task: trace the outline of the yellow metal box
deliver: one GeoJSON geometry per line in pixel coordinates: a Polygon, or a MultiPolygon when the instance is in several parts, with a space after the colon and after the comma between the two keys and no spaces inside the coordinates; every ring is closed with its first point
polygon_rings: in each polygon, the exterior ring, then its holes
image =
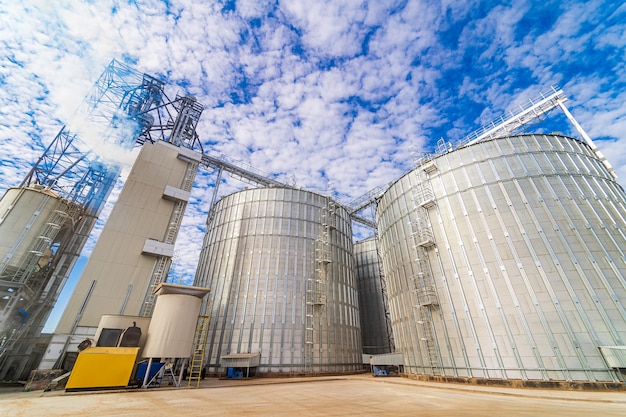
{"type": "Polygon", "coordinates": [[[66,385],[66,390],[123,387],[127,386],[132,372],[139,349],[138,347],[92,347],[80,352],[72,372],[66,385]]]}

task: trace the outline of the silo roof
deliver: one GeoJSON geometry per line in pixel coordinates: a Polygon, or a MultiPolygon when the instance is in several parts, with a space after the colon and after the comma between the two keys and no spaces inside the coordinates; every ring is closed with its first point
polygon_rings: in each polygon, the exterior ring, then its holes
{"type": "Polygon", "coordinates": [[[202,287],[188,286],[176,284],[161,283],[157,287],[154,292],[154,293],[158,295],[171,294],[178,294],[194,296],[199,298],[203,298],[207,294],[210,292],[210,289],[202,287]]]}

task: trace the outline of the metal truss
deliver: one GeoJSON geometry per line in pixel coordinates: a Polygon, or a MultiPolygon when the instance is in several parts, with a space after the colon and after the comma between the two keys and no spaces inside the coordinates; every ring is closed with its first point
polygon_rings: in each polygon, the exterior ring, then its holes
{"type": "Polygon", "coordinates": [[[563,91],[552,86],[550,90],[542,93],[536,99],[530,99],[528,103],[524,106],[520,105],[518,109],[513,110],[506,113],[499,118],[473,132],[460,141],[458,147],[473,144],[483,140],[508,135],[525,125],[541,117],[567,100],[563,91]]]}
{"type": "Polygon", "coordinates": [[[91,141],[96,140],[113,147],[117,146],[124,150],[131,150],[134,144],[146,137],[152,126],[153,117],[150,112],[161,105],[164,84],[153,77],[137,72],[121,62],[112,60],[79,107],[70,122],[62,128],[19,186],[40,185],[59,194],[63,198],[86,209],[91,214],[98,214],[119,175],[120,167],[93,152],[92,148],[96,145],[91,141]]]}

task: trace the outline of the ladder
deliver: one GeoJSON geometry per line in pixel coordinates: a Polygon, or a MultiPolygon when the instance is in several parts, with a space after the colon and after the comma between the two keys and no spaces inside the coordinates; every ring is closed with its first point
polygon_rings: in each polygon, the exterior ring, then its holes
{"type": "MultiPolygon", "coordinates": [[[[164,242],[170,244],[174,243],[182,222],[187,203],[188,202],[180,200],[175,203],[175,206],[171,216],[169,225],[165,237],[164,242]]],[[[185,191],[191,191],[198,166],[198,162],[189,162],[183,179],[181,185],[181,189],[185,191]]]]}
{"type": "MultiPolygon", "coordinates": [[[[158,256],[155,262],[155,265],[140,309],[139,316],[144,317],[150,317],[153,311],[156,297],[154,293],[158,285],[166,281],[167,275],[171,262],[171,257],[167,256],[158,256]]],[[[188,202],[180,200],[175,202],[163,243],[174,244],[182,222],[187,203],[188,202]]],[[[189,161],[184,177],[181,183],[181,189],[187,192],[191,190],[198,166],[198,162],[189,161]]]]}
{"type": "Polygon", "coordinates": [[[206,313],[206,304],[204,304],[203,310],[198,317],[193,346],[193,351],[189,367],[188,382],[188,387],[194,386],[199,387],[202,376],[202,370],[203,366],[205,349],[208,336],[209,324],[209,317],[206,313]]]}
{"type": "Polygon", "coordinates": [[[315,361],[315,327],[316,317],[320,316],[321,310],[326,303],[326,284],[329,265],[332,261],[331,237],[332,231],[336,229],[337,225],[337,208],[336,203],[329,198],[322,209],[321,220],[320,237],[315,240],[315,267],[314,276],[306,278],[305,286],[305,341],[304,362],[305,372],[312,372],[315,361]]]}
{"type": "Polygon", "coordinates": [[[169,268],[171,258],[166,256],[159,256],[156,261],[156,264],[152,274],[150,282],[147,288],[145,296],[139,314],[140,317],[151,317],[154,307],[156,297],[155,292],[158,285],[165,281],[166,272],[169,268]]]}
{"type": "MultiPolygon", "coordinates": [[[[139,316],[144,317],[150,317],[152,314],[156,297],[154,293],[159,284],[165,282],[167,273],[172,259],[168,256],[158,256],[155,262],[155,266],[142,304],[139,316]]],[[[166,232],[165,243],[174,243],[186,207],[186,203],[182,201],[177,201],[175,205],[168,228],[166,232]]]]}
{"type": "Polygon", "coordinates": [[[435,199],[429,185],[428,173],[435,170],[436,166],[431,161],[421,165],[418,172],[420,183],[412,186],[412,192],[414,203],[414,208],[417,218],[410,223],[416,257],[417,274],[412,278],[416,295],[420,329],[420,339],[425,350],[430,370],[433,375],[440,375],[438,348],[433,332],[431,316],[433,310],[438,304],[437,296],[434,281],[429,264],[428,248],[435,246],[434,236],[429,220],[428,209],[434,207],[435,199]]]}
{"type": "Polygon", "coordinates": [[[428,359],[430,363],[430,368],[433,375],[440,375],[438,364],[438,350],[431,330],[430,307],[428,306],[419,306],[420,318],[419,323],[422,328],[422,336],[421,340],[425,342],[428,359]]]}
{"type": "Polygon", "coordinates": [[[329,243],[326,239],[327,236],[323,232],[323,237],[315,241],[316,262],[315,275],[307,278],[305,284],[305,346],[304,358],[305,372],[312,372],[313,370],[315,351],[315,324],[316,318],[319,314],[319,310],[325,303],[325,289],[327,266],[331,261],[329,243]]]}
{"type": "Polygon", "coordinates": [[[304,368],[305,373],[312,372],[314,349],[314,314],[315,310],[313,301],[315,284],[314,279],[310,278],[306,279],[305,298],[305,323],[304,368]]]}

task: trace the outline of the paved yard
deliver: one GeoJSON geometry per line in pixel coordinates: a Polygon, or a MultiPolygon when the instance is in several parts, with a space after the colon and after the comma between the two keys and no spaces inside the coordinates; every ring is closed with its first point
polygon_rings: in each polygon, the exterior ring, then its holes
{"type": "Polygon", "coordinates": [[[366,375],[345,377],[285,379],[260,379],[245,381],[223,381],[207,378],[200,389],[166,389],[132,390],[125,392],[71,393],[55,392],[50,393],[6,391],[0,394],[0,413],[3,417],[66,416],[83,416],[88,417],[111,416],[189,417],[196,416],[388,416],[542,416],[626,416],[626,392],[585,392],[479,387],[470,387],[463,385],[425,383],[399,378],[376,378],[366,375]]]}

